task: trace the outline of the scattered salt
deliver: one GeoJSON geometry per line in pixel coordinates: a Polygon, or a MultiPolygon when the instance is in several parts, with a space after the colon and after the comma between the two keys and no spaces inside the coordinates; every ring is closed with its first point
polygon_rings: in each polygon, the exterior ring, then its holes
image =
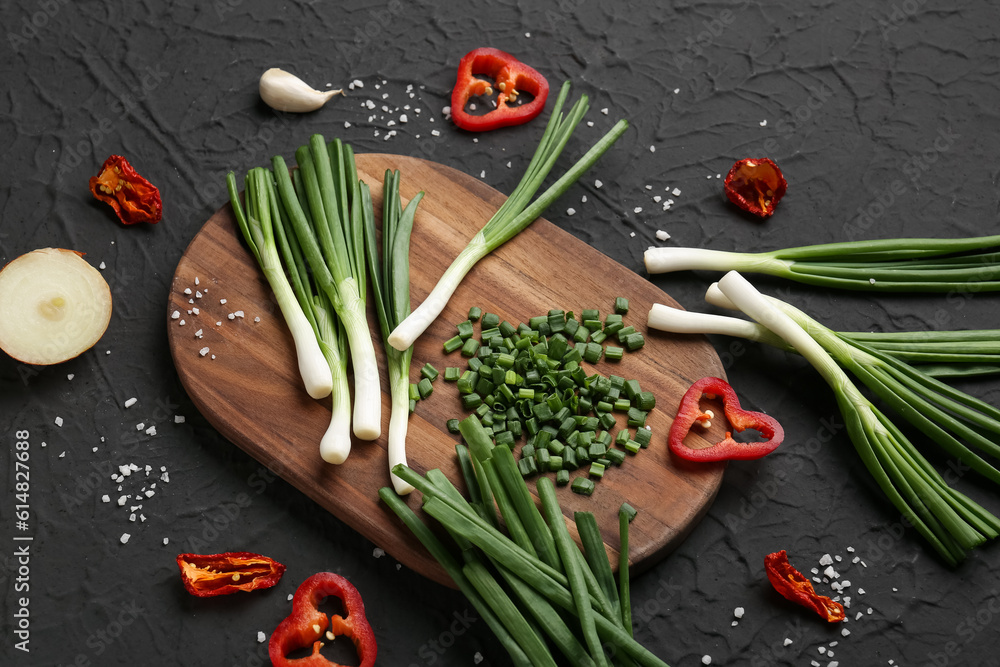
{"type": "Polygon", "coordinates": [[[824,554],[819,561],[819,565],[824,566],[828,566],[832,564],[833,560],[830,554],[824,554]]]}
{"type": "Polygon", "coordinates": [[[172,312],[171,317],[173,319],[178,319],[180,316],[180,312],[177,310],[176,310],[172,312]]]}
{"type": "Polygon", "coordinates": [[[210,349],[209,347],[203,347],[199,352],[200,356],[204,357],[205,356],[209,353],[210,349]]]}
{"type": "Polygon", "coordinates": [[[384,556],[386,552],[382,549],[377,547],[373,549],[372,556],[375,558],[380,558],[384,556]]]}
{"type": "Polygon", "coordinates": [[[124,402],[124,406],[125,408],[129,408],[131,407],[137,402],[137,398],[133,397],[128,399],[124,402]]]}
{"type": "Polygon", "coordinates": [[[657,230],[656,234],[656,238],[661,241],[665,241],[670,239],[670,234],[665,231],[661,230],[657,230]]]}
{"type": "Polygon", "coordinates": [[[566,214],[571,216],[575,214],[576,212],[577,211],[573,208],[571,207],[566,209],[566,214]]]}
{"type": "Polygon", "coordinates": [[[62,427],[63,423],[63,418],[58,416],[57,416],[54,421],[55,425],[58,427],[62,427]]]}
{"type": "Polygon", "coordinates": [[[120,539],[120,540],[122,544],[126,544],[129,540],[131,536],[130,535],[130,534],[126,532],[127,533],[123,533],[120,539]]]}
{"type": "Polygon", "coordinates": [[[595,188],[600,189],[603,185],[602,181],[598,180],[595,180],[594,184],[595,188]]]}

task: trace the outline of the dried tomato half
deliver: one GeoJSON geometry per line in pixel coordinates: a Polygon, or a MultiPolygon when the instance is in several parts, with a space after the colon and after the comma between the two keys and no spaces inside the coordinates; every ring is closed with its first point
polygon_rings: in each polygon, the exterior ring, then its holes
{"type": "Polygon", "coordinates": [[[785,550],[769,554],[765,558],[765,569],[772,586],[785,598],[814,611],[830,623],[844,621],[845,615],[843,606],[830,598],[816,593],[810,581],[790,564],[785,550]]]}
{"type": "Polygon", "coordinates": [[[776,206],[787,190],[787,183],[781,171],[773,161],[767,158],[756,158],[738,160],[726,176],[724,183],[725,192],[729,200],[744,210],[762,218],[770,217],[774,212],[776,206]]]}
{"type": "Polygon", "coordinates": [[[124,224],[129,225],[141,222],[156,223],[162,218],[162,204],[159,189],[137,173],[126,159],[119,155],[111,155],[104,163],[98,176],[90,178],[89,184],[90,190],[95,198],[110,205],[124,224]]]}
{"type": "Polygon", "coordinates": [[[198,597],[209,597],[272,587],[277,584],[285,570],[284,565],[266,556],[249,552],[229,552],[217,554],[204,555],[185,553],[176,557],[184,586],[189,593],[198,597]]]}

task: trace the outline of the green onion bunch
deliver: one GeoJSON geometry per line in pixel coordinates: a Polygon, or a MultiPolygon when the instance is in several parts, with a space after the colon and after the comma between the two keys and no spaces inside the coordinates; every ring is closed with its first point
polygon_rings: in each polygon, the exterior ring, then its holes
{"type": "Polygon", "coordinates": [[[381,396],[379,372],[365,310],[367,281],[364,237],[366,216],[371,201],[364,199],[362,185],[358,179],[352,149],[337,139],[328,144],[322,135],[312,135],[308,145],[296,149],[297,170],[292,174],[281,156],[272,157],[272,167],[281,204],[290,221],[305,260],[302,269],[310,271],[318,287],[333,306],[348,342],[354,377],[353,433],[362,440],[378,439],[381,431],[381,396]]]}
{"type": "Polygon", "coordinates": [[[343,463],[350,451],[350,406],[347,373],[347,357],[346,340],[332,305],[307,268],[300,245],[279,202],[273,176],[267,168],[253,168],[245,178],[246,214],[241,204],[235,176],[231,171],[227,177],[227,187],[237,224],[273,290],[293,337],[300,370],[313,399],[331,395],[331,422],[320,443],[320,456],[330,463],[343,463]]]}
{"type": "Polygon", "coordinates": [[[423,511],[437,521],[454,543],[458,556],[389,488],[380,489],[380,497],[440,563],[504,646],[516,666],[555,666],[560,655],[571,665],[592,667],[608,665],[662,667],[666,664],[633,639],[627,561],[629,523],[636,511],[626,504],[619,510],[622,557],[617,585],[593,514],[577,512],[575,518],[583,549],[572,540],[551,479],[541,477],[536,485],[541,507],[537,507],[507,445],[494,445],[475,414],[461,421],[461,432],[467,444],[456,447],[469,495],[467,500],[440,470],[430,470],[423,476],[402,465],[394,471],[423,493],[423,511]]]}
{"type": "Polygon", "coordinates": [[[877,336],[866,341],[832,331],[788,303],[762,295],[736,271],[729,273],[709,291],[708,301],[726,307],[735,307],[757,321],[759,325],[732,318],[694,314],[659,306],[650,313],[650,327],[691,334],[702,324],[702,333],[727,333],[786,347],[804,356],[833,389],[850,436],[867,469],[893,504],[950,565],[958,564],[972,548],[1000,535],[1000,520],[971,499],[951,487],[895,423],[860,391],[844,371],[849,371],[886,405],[933,440],[943,451],[994,483],[1000,483],[1000,471],[983,455],[1000,458],[1000,410],[922,372],[892,352],[869,343],[882,341],[877,336]]]}

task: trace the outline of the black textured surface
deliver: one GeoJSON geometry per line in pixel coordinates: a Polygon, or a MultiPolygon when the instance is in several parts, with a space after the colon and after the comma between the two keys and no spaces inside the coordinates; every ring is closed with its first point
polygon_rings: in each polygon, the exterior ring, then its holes
{"type": "MultiPolygon", "coordinates": [[[[330,568],[349,577],[362,590],[379,642],[379,665],[411,666],[509,663],[461,597],[407,572],[223,439],[197,415],[174,374],[166,344],[165,303],[174,266],[200,224],[225,201],[223,176],[292,152],[312,131],[342,137],[360,151],[394,152],[429,158],[480,176],[500,191],[511,192],[540,134],[542,122],[474,137],[456,130],[443,116],[458,59],[474,46],[491,45],[511,51],[558,83],[567,78],[592,98],[592,110],[567,153],[575,155],[621,116],[633,124],[620,143],[546,217],[637,272],[658,228],[672,234],[670,244],[752,250],[854,238],[991,233],[997,222],[1000,86],[997,8],[985,0],[960,2],[657,2],[341,3],[220,0],[211,3],[6,2],[0,12],[0,261],[45,245],[75,248],[103,269],[116,299],[111,327],[95,349],[61,366],[36,370],[0,358],[0,585],[0,663],[16,665],[266,665],[266,635],[291,609],[285,598],[307,575],[330,568]],[[275,590],[223,599],[192,599],[180,586],[173,556],[180,551],[258,550],[287,563],[289,572],[275,590]],[[165,216],[156,227],[123,228],[87,192],[87,180],[110,153],[124,154],[162,190],[165,216]],[[737,158],[765,155],[779,162],[789,182],[789,193],[766,224],[750,220],[726,203],[719,178],[737,158]],[[365,83],[311,116],[276,115],[258,101],[256,78],[272,65],[292,70],[317,87],[365,83]],[[20,430],[30,431],[29,530],[16,529],[15,440],[20,430]],[[20,597],[28,597],[30,653],[15,649],[20,597]],[[134,498],[163,468],[169,473],[150,498],[134,498]],[[111,470],[129,462],[140,467],[116,487],[111,470]],[[26,572],[14,552],[30,546],[26,572]],[[654,195],[676,202],[665,212],[654,195]]],[[[954,571],[941,563],[874,488],[845,435],[829,389],[798,358],[721,338],[713,340],[745,404],[780,417],[788,443],[763,461],[733,464],[710,512],[681,548],[633,583],[637,637],[671,665],[729,664],[738,665],[995,665],[1000,622],[1000,553],[989,543],[954,571]],[[806,572],[826,553],[844,558],[834,565],[850,583],[849,636],[779,599],[763,577],[763,556],[783,547],[806,572]],[[733,626],[736,606],[746,614],[733,626]]],[[[759,279],[759,285],[842,329],[990,328],[1000,326],[997,295],[903,296],[846,294],[759,279]]],[[[655,281],[688,308],[699,309],[709,275],[678,274],[655,281]]],[[[958,472],[958,487],[999,511],[996,489],[958,472]]],[[[991,403],[1000,399],[996,381],[976,381],[963,386],[991,403]]]]}

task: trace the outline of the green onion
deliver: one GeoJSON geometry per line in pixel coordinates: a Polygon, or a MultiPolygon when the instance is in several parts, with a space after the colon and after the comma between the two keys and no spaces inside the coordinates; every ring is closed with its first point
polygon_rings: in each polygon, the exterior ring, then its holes
{"type": "Polygon", "coordinates": [[[272,165],[282,206],[290,219],[297,239],[318,286],[331,302],[346,333],[354,372],[355,390],[353,429],[356,436],[366,440],[376,439],[381,433],[381,395],[377,363],[365,312],[366,275],[363,243],[365,208],[362,202],[362,189],[357,177],[351,149],[334,140],[332,158],[322,135],[312,135],[309,146],[302,146],[295,152],[299,169],[295,181],[302,184],[297,194],[290,171],[281,156],[272,157],[272,165]],[[309,213],[308,218],[299,199],[300,193],[309,213]]]}
{"type": "MultiPolygon", "coordinates": [[[[269,282],[281,288],[275,269],[281,273],[280,280],[286,281],[280,265],[275,263],[275,252],[279,251],[291,282],[291,289],[310,327],[329,374],[332,391],[330,423],[320,442],[320,454],[325,461],[335,464],[343,463],[350,452],[350,403],[347,376],[347,352],[343,332],[328,300],[308,272],[301,248],[279,203],[271,173],[265,168],[255,168],[246,177],[247,208],[249,213],[249,223],[240,207],[233,174],[228,174],[227,183],[239,225],[246,236],[254,241],[252,248],[259,257],[269,282]]],[[[298,354],[300,366],[305,356],[298,354]]],[[[280,306],[283,297],[276,294],[280,306]]]]}
{"type": "Polygon", "coordinates": [[[984,431],[1000,434],[1000,411],[924,375],[885,354],[875,354],[857,345],[852,347],[820,324],[783,302],[763,296],[739,274],[731,271],[719,283],[719,289],[733,304],[783,338],[814,366],[834,391],[851,439],[870,473],[903,516],[922,534],[948,563],[954,565],[964,558],[969,550],[1000,534],[1000,520],[966,496],[952,489],[895,424],[873,405],[852,383],[838,362],[850,370],[892,407],[926,433],[945,450],[995,482],[1000,482],[1000,472],[959,440],[958,436],[995,457],[1000,447],[984,435],[984,431]]]}
{"type": "Polygon", "coordinates": [[[844,289],[876,291],[948,292],[991,291],[1000,290],[1000,253],[987,251],[1000,245],[1000,235],[958,239],[905,238],[821,244],[757,253],[726,252],[695,248],[650,248],[645,253],[645,263],[649,274],[683,270],[743,271],[769,274],[804,283],[844,289]]]}
{"type": "MultiPolygon", "coordinates": [[[[409,374],[413,348],[401,352],[385,343],[390,331],[410,313],[410,284],[409,255],[410,237],[417,206],[424,192],[417,193],[403,210],[399,193],[399,172],[386,170],[384,179],[381,259],[376,236],[374,217],[370,211],[367,185],[361,189],[366,207],[363,243],[371,279],[380,328],[386,353],[391,404],[387,443],[389,468],[406,461],[405,448],[409,413],[409,374]]],[[[422,369],[423,377],[417,385],[418,398],[424,399],[434,390],[430,382],[439,373],[428,363],[422,369]]],[[[390,478],[396,491],[401,494],[409,493],[413,488],[394,475],[390,478]]]]}
{"type": "Polygon", "coordinates": [[[564,516],[556,498],[554,484],[547,478],[540,478],[537,484],[541,504],[565,570],[570,589],[575,603],[577,616],[580,622],[585,642],[596,665],[606,665],[604,651],[597,633],[590,596],[578,556],[579,552],[567,529],[564,516]]]}
{"type": "MultiPolygon", "coordinates": [[[[321,351],[318,339],[318,331],[310,299],[293,290],[284,272],[276,243],[270,201],[268,191],[260,185],[265,173],[267,183],[272,180],[268,171],[254,169],[246,177],[246,202],[250,215],[248,219],[240,202],[235,176],[231,171],[227,176],[227,186],[231,204],[239,227],[247,244],[258,263],[273,292],[293,339],[300,374],[307,392],[312,398],[322,398],[330,394],[333,388],[333,382],[328,364],[321,351]]],[[[294,278],[300,276],[294,267],[290,267],[294,278]]]]}
{"type": "Polygon", "coordinates": [[[441,565],[484,620],[507,651],[516,665],[520,667],[533,665],[516,641],[493,612],[491,608],[467,579],[461,566],[435,535],[393,491],[386,487],[379,490],[379,497],[403,522],[441,565]]]}
{"type": "Polygon", "coordinates": [[[523,230],[542,214],[547,207],[564,193],[627,129],[628,123],[622,119],[563,175],[532,203],[530,203],[558,158],[577,125],[588,109],[588,101],[585,95],[578,100],[564,118],[562,109],[570,88],[568,82],[562,87],[539,145],[521,181],[512,194],[451,264],[427,298],[393,333],[390,339],[391,344],[399,349],[407,349],[440,314],[462,279],[478,261],[523,230]]]}
{"type": "Polygon", "coordinates": [[[629,524],[635,517],[637,513],[635,509],[627,503],[623,503],[619,511],[619,531],[620,535],[619,558],[619,595],[622,620],[625,629],[631,637],[633,633],[630,594],[629,556],[629,524]]]}

